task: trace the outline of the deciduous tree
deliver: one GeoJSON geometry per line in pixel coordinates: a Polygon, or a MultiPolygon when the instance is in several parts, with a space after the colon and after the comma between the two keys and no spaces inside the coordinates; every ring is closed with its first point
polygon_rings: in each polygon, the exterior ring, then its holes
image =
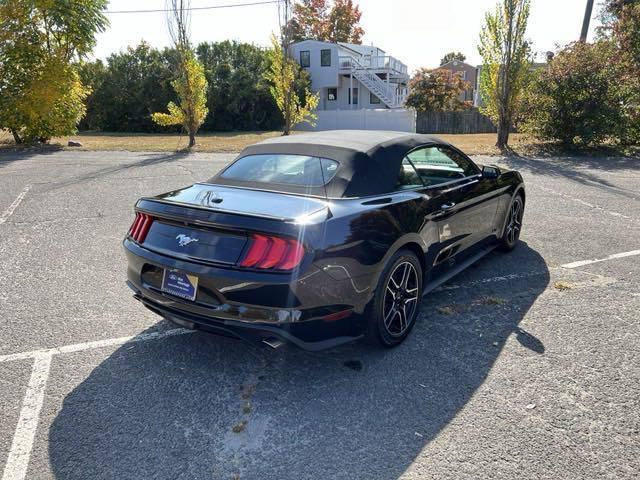
{"type": "Polygon", "coordinates": [[[189,149],[196,145],[195,135],[207,116],[208,111],[206,103],[207,82],[202,64],[197,60],[192,52],[189,50],[181,54],[179,77],[171,83],[179,99],[179,103],[169,102],[167,106],[168,113],[152,113],[152,120],[162,126],[181,125],[189,136],[189,149]]]}
{"type": "Polygon", "coordinates": [[[36,141],[48,141],[51,137],[73,133],[79,120],[85,112],[84,101],[89,91],[80,81],[75,63],[91,50],[95,42],[95,35],[106,28],[107,21],[103,13],[107,0],[77,0],[73,2],[55,2],[48,0],[5,0],[0,3],[0,89],[0,128],[10,129],[17,143],[36,141]]]}
{"type": "Polygon", "coordinates": [[[358,5],[354,5],[353,0],[335,0],[326,20],[327,28],[326,40],[333,42],[344,42],[358,44],[362,43],[362,38],[364,34],[364,30],[359,24],[362,14],[358,5]]]}
{"type": "Polygon", "coordinates": [[[529,108],[524,126],[524,130],[541,139],[561,141],[567,147],[597,145],[609,139],[614,139],[618,137],[620,126],[624,121],[623,110],[621,106],[620,90],[617,85],[615,67],[611,60],[616,51],[610,42],[600,42],[593,44],[578,42],[566,47],[557,53],[546,69],[541,70],[531,86],[529,108]]]}
{"type": "Polygon", "coordinates": [[[357,5],[351,0],[334,0],[330,7],[327,0],[302,0],[293,5],[293,17],[285,27],[287,36],[292,42],[310,39],[333,42],[344,42],[360,44],[365,31],[359,24],[362,13],[357,5]]]}
{"type": "Polygon", "coordinates": [[[207,116],[206,98],[208,86],[203,67],[196,57],[191,47],[189,37],[190,13],[190,0],[166,0],[168,13],[168,22],[169,30],[178,58],[178,77],[172,84],[179,98],[179,104],[171,102],[167,105],[168,113],[154,113],[151,118],[161,126],[182,125],[189,137],[188,149],[196,145],[195,135],[207,116]]]}
{"type": "Polygon", "coordinates": [[[308,85],[300,92],[295,90],[300,77],[307,74],[300,65],[284,53],[276,37],[272,35],[271,39],[272,47],[270,51],[271,66],[264,76],[270,84],[270,91],[276,103],[282,114],[284,120],[283,135],[289,135],[294,126],[304,122],[314,125],[314,120],[318,117],[313,113],[319,102],[319,95],[311,92],[308,85]]]}
{"type": "Polygon", "coordinates": [[[622,97],[621,104],[625,118],[621,126],[620,140],[624,143],[640,143],[640,0],[608,0],[605,4],[605,27],[608,33],[607,39],[611,40],[614,44],[616,49],[615,55],[610,60],[615,64],[616,76],[622,97]]]}
{"type": "Polygon", "coordinates": [[[486,13],[485,22],[480,35],[479,52],[483,59],[480,82],[480,90],[485,107],[481,110],[496,122],[498,130],[496,146],[506,152],[515,113],[523,88],[526,84],[532,62],[530,45],[525,38],[530,4],[530,0],[500,0],[494,11],[486,13]]]}
{"type": "Polygon", "coordinates": [[[306,39],[313,39],[322,40],[326,39],[327,31],[327,26],[326,22],[328,6],[326,0],[302,0],[293,4],[293,16],[289,22],[284,28],[287,29],[288,38],[292,41],[298,41],[306,39]]]}
{"type": "Polygon", "coordinates": [[[457,111],[466,109],[471,107],[471,103],[462,101],[458,98],[460,94],[470,87],[468,82],[464,81],[460,76],[448,70],[440,69],[431,70],[423,68],[418,70],[409,83],[409,88],[410,92],[406,100],[405,105],[409,107],[414,108],[418,111],[457,111]]]}

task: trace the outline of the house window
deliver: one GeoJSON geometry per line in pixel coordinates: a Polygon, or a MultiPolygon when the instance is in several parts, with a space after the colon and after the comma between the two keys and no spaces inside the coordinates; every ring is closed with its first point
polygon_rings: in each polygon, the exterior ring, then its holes
{"type": "Polygon", "coordinates": [[[321,52],[321,66],[325,67],[327,66],[331,66],[331,50],[329,49],[322,49],[321,52]]]}
{"type": "Polygon", "coordinates": [[[380,104],[381,102],[379,98],[371,92],[370,93],[370,104],[380,104]]]}
{"type": "Polygon", "coordinates": [[[358,95],[359,97],[358,87],[353,87],[355,88],[349,89],[349,97],[348,101],[350,105],[351,104],[357,105],[358,103],[358,95]]]}
{"type": "Polygon", "coordinates": [[[310,51],[300,51],[300,63],[301,67],[306,68],[310,67],[310,51]]]}
{"type": "Polygon", "coordinates": [[[327,100],[330,101],[336,101],[337,99],[337,88],[328,88],[327,91],[327,100]]]}

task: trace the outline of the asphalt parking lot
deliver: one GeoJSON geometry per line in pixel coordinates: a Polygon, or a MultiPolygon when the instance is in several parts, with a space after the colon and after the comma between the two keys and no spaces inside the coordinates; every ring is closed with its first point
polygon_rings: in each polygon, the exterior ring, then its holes
{"type": "Polygon", "coordinates": [[[640,160],[592,158],[503,159],[499,162],[521,170],[528,186],[522,243],[512,254],[493,253],[426,298],[420,318],[409,340],[394,350],[378,351],[356,343],[316,354],[285,348],[275,351],[216,336],[177,329],[141,307],[124,285],[125,263],[120,243],[133,218],[132,207],[138,196],[164,192],[211,176],[233,155],[58,151],[47,153],[0,153],[0,471],[3,479],[214,479],[580,478],[639,478],[640,466],[640,160]]]}

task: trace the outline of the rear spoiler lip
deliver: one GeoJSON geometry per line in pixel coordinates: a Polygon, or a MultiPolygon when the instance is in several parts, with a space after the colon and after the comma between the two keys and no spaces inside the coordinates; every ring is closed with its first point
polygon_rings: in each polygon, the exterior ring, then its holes
{"type": "MultiPolygon", "coordinates": [[[[282,217],[265,214],[261,214],[251,213],[227,209],[223,209],[215,208],[184,202],[162,200],[154,197],[141,197],[136,203],[135,210],[155,216],[160,217],[171,218],[177,220],[184,221],[185,219],[181,217],[146,209],[139,206],[141,202],[148,202],[169,205],[176,205],[199,210],[215,213],[238,215],[247,217],[274,220],[282,222],[295,222],[297,218],[292,218],[282,217]]],[[[312,215],[324,209],[329,210],[328,206],[323,206],[311,212],[307,212],[305,216],[312,215]]],[[[203,225],[214,225],[214,222],[204,222],[200,220],[203,225]]]]}

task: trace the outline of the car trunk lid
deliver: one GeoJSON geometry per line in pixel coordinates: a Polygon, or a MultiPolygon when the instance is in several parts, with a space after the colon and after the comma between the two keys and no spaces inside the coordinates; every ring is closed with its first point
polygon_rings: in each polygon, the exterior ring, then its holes
{"type": "Polygon", "coordinates": [[[285,238],[300,238],[300,222],[311,216],[322,221],[328,213],[327,202],[321,199],[302,196],[206,184],[197,184],[155,197],[141,199],[135,208],[154,218],[143,243],[144,247],[162,254],[178,258],[208,263],[227,265],[236,265],[249,247],[252,234],[257,232],[271,234],[285,238]]]}
{"type": "Polygon", "coordinates": [[[319,198],[252,189],[223,186],[211,184],[198,183],[186,188],[174,191],[155,197],[157,201],[186,205],[197,208],[248,216],[274,219],[284,221],[292,221],[326,208],[327,202],[319,198]]]}

